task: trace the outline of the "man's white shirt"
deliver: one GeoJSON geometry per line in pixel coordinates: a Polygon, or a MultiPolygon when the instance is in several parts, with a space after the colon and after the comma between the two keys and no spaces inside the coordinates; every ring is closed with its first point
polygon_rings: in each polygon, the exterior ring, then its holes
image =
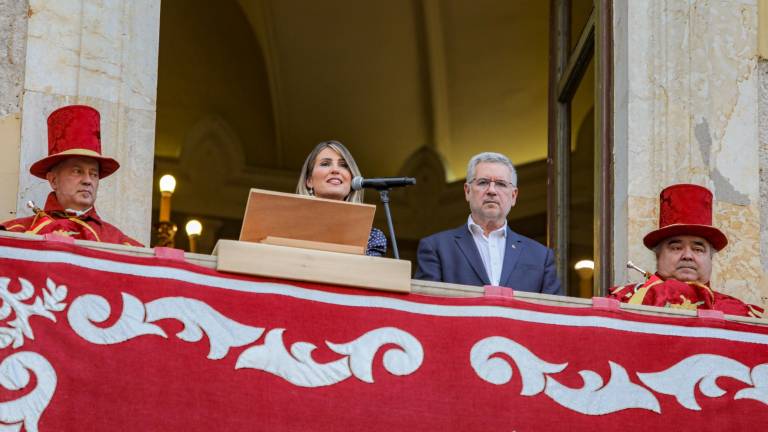
{"type": "Polygon", "coordinates": [[[499,285],[504,260],[506,243],[507,227],[506,221],[503,227],[493,231],[487,236],[484,235],[483,228],[475,223],[470,215],[468,219],[467,225],[476,245],[489,278],[492,285],[499,285]]]}

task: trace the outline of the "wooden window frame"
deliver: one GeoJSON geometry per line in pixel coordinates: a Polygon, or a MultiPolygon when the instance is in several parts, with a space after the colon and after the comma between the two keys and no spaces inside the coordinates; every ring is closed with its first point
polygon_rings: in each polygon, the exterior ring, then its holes
{"type": "Polygon", "coordinates": [[[613,0],[594,0],[592,12],[579,37],[577,44],[571,50],[571,0],[550,0],[549,116],[548,151],[547,165],[548,179],[547,228],[548,246],[554,249],[558,275],[568,293],[569,258],[568,247],[570,241],[568,231],[570,216],[569,206],[570,202],[569,191],[571,125],[571,101],[585,74],[591,60],[595,57],[595,103],[594,212],[594,259],[595,263],[593,295],[604,296],[613,281],[613,39],[613,0]]]}

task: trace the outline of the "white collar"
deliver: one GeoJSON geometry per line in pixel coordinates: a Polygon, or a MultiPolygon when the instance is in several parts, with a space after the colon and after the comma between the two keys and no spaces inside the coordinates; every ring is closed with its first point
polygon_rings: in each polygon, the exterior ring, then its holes
{"type": "Polygon", "coordinates": [[[64,209],[65,213],[70,214],[70,213],[77,217],[81,217],[82,216],[91,210],[94,207],[90,207],[82,211],[70,209],[64,209]]]}
{"type": "MultiPolygon", "coordinates": [[[[469,230],[471,234],[478,233],[484,235],[484,229],[480,225],[476,224],[472,218],[471,213],[468,217],[467,225],[469,230]]],[[[503,226],[489,233],[490,234],[486,237],[490,237],[494,235],[494,233],[500,233],[495,235],[505,238],[507,233],[506,231],[507,225],[506,219],[503,226]]]]}

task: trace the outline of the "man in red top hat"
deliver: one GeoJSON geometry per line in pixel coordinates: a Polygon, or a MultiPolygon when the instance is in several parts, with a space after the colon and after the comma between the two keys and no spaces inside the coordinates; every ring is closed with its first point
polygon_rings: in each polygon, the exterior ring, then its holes
{"type": "Polygon", "coordinates": [[[728,314],[755,317],[762,317],[763,309],[754,305],[747,304],[738,299],[715,291],[709,286],[714,252],[724,249],[728,242],[726,235],[712,225],[712,193],[706,188],[690,184],[677,184],[663,189],[660,195],[659,229],[648,233],[644,238],[644,245],[655,252],[657,261],[657,270],[646,282],[613,288],[608,296],[626,303],[689,309],[716,309],[728,314]]]}
{"type": "Polygon", "coordinates": [[[30,171],[34,176],[48,180],[53,191],[49,194],[43,210],[34,209],[36,215],[0,223],[0,230],[38,234],[54,233],[79,239],[138,246],[144,245],[122,233],[119,229],[107,223],[100,218],[94,207],[100,180],[114,173],[119,167],[118,161],[101,155],[100,126],[100,115],[94,108],[82,105],[74,105],[60,108],[48,116],[48,157],[39,160],[30,167],[30,171]]]}

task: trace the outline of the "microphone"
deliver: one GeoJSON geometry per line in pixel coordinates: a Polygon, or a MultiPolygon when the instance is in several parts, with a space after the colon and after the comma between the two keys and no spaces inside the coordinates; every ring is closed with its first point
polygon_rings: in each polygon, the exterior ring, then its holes
{"type": "Polygon", "coordinates": [[[352,181],[351,186],[353,190],[359,190],[365,188],[370,188],[378,190],[384,190],[396,187],[402,187],[416,184],[416,179],[409,177],[394,177],[372,178],[366,179],[360,176],[355,176],[352,181]]]}

